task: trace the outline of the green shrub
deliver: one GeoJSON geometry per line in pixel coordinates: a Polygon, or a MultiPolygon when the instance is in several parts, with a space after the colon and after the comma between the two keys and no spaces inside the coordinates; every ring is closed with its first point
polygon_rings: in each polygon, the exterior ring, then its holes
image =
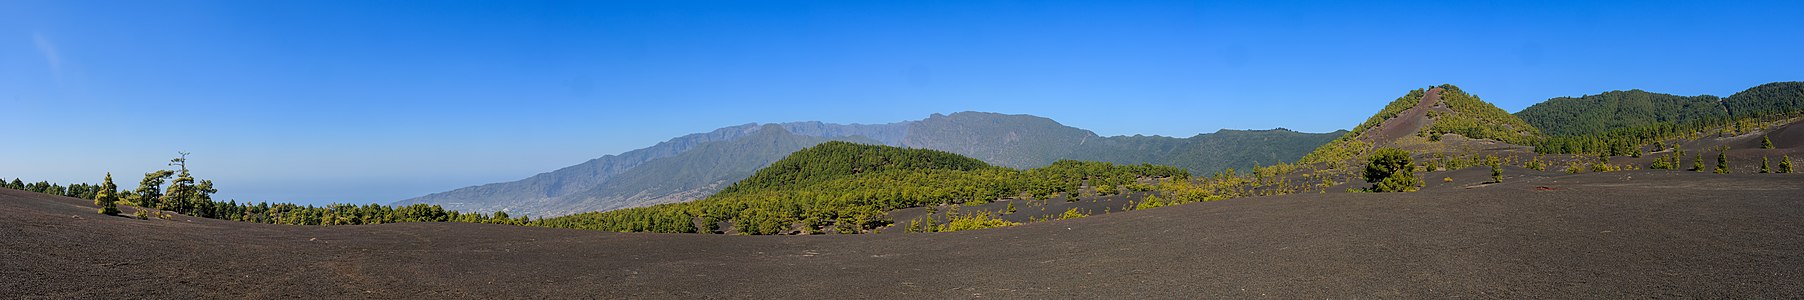
{"type": "Polygon", "coordinates": [[[1365,180],[1373,185],[1370,190],[1377,192],[1413,192],[1422,186],[1422,182],[1413,175],[1415,165],[1409,153],[1400,149],[1390,148],[1383,148],[1376,151],[1368,159],[1368,164],[1365,171],[1365,180]]]}
{"type": "Polygon", "coordinates": [[[1599,161],[1591,164],[1590,168],[1592,172],[1611,172],[1620,170],[1616,166],[1608,164],[1608,161],[1599,161]]]}
{"type": "Polygon", "coordinates": [[[988,212],[977,212],[977,213],[953,215],[949,217],[949,221],[936,229],[940,232],[947,232],[1012,226],[1021,224],[992,217],[988,212]]]}
{"type": "Polygon", "coordinates": [[[1137,203],[1134,207],[1135,210],[1154,208],[1160,207],[1169,205],[1163,201],[1156,195],[1149,195],[1147,198],[1137,203]]]}
{"type": "Polygon", "coordinates": [[[1073,219],[1087,217],[1088,215],[1081,212],[1076,208],[1071,208],[1060,215],[1056,220],[1060,220],[1073,219]]]}
{"type": "Polygon", "coordinates": [[[1113,185],[1100,185],[1095,188],[1097,195],[1102,196],[1114,195],[1119,193],[1119,190],[1113,185]]]}
{"type": "Polygon", "coordinates": [[[1648,167],[1650,169],[1676,169],[1672,164],[1672,160],[1669,153],[1669,155],[1664,155],[1654,160],[1648,167]]]}

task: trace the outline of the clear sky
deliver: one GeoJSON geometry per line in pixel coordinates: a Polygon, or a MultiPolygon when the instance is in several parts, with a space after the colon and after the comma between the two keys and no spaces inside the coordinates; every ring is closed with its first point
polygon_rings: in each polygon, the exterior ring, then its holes
{"type": "Polygon", "coordinates": [[[656,143],[675,136],[745,123],[817,120],[840,123],[886,123],[966,110],[1040,115],[1105,135],[1188,136],[1217,130],[1283,127],[1314,133],[1349,128],[1409,89],[1450,82],[1512,112],[1548,98],[1634,88],[1685,95],[1726,95],[1766,82],[1804,80],[1804,1],[1485,1],[1481,4],[1375,1],[1140,2],[1136,1],[484,1],[42,1],[0,0],[0,155],[0,177],[96,183],[106,171],[127,187],[180,151],[189,151],[197,177],[217,181],[221,199],[310,203],[382,203],[458,187],[511,180],[656,143]]]}

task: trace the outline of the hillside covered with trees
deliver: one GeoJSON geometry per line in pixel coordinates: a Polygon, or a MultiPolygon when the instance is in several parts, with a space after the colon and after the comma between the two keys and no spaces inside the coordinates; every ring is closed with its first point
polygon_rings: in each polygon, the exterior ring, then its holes
{"type": "Polygon", "coordinates": [[[1076,160],[1108,162],[1120,164],[1139,164],[1146,163],[1178,167],[1188,170],[1193,174],[1211,174],[1230,169],[1246,170],[1257,166],[1293,162],[1311,150],[1332,140],[1346,132],[1342,131],[1327,133],[1306,133],[1280,128],[1268,130],[1222,130],[1181,139],[1161,136],[1122,136],[1108,137],[1088,143],[1077,148],[1071,159],[1076,160]]]}
{"type": "Polygon", "coordinates": [[[567,216],[540,220],[540,226],[622,231],[677,232],[709,232],[726,229],[718,227],[723,222],[746,234],[775,234],[793,231],[831,231],[843,233],[859,233],[890,224],[883,214],[891,210],[935,204],[985,203],[1011,197],[1044,199],[1060,193],[1076,194],[1083,186],[1127,187],[1144,178],[1188,178],[1188,171],[1173,167],[1148,165],[1121,165],[1099,162],[1060,161],[1049,166],[1025,171],[993,166],[975,159],[941,151],[837,142],[828,142],[795,153],[708,198],[696,201],[567,216]]]}
{"type": "MultiPolygon", "coordinates": [[[[1427,113],[1432,123],[1417,133],[1431,139],[1448,133],[1533,147],[1539,153],[1635,156],[1648,149],[1660,150],[1682,139],[1693,139],[1714,128],[1737,135],[1755,129],[1761,124],[1804,116],[1804,82],[1774,82],[1753,87],[1725,98],[1707,95],[1683,96],[1647,92],[1642,90],[1614,91],[1593,95],[1554,98],[1510,114],[1452,85],[1443,85],[1439,107],[1427,113]]],[[[1305,164],[1328,164],[1331,168],[1359,158],[1376,146],[1362,139],[1370,131],[1421,102],[1427,89],[1416,89],[1393,101],[1351,131],[1317,148],[1298,161],[1305,164]]]]}
{"type": "MultiPolygon", "coordinates": [[[[1513,144],[1532,145],[1544,138],[1540,130],[1502,109],[1449,83],[1434,87],[1439,89],[1439,101],[1426,108],[1425,117],[1430,123],[1413,133],[1417,136],[1433,140],[1445,134],[1457,134],[1468,138],[1495,140],[1513,144]]],[[[1429,96],[1430,87],[1410,91],[1391,102],[1350,131],[1314,150],[1298,161],[1304,164],[1327,164],[1331,169],[1361,157],[1372,150],[1376,131],[1386,122],[1397,118],[1418,105],[1429,96]]]]}
{"type": "Polygon", "coordinates": [[[1451,84],[1443,84],[1438,87],[1442,89],[1439,106],[1443,106],[1453,113],[1447,113],[1437,110],[1429,110],[1428,115],[1433,123],[1422,131],[1433,138],[1443,134],[1458,134],[1469,138],[1496,140],[1519,145],[1532,145],[1540,141],[1543,136],[1540,130],[1514,115],[1451,84]]]}
{"type": "Polygon", "coordinates": [[[1542,143],[1536,144],[1537,151],[1545,153],[1577,153],[1619,156],[1635,154],[1642,147],[1697,135],[1709,128],[1728,128],[1730,132],[1741,132],[1758,123],[1788,119],[1804,115],[1804,82],[1776,82],[1753,87],[1725,98],[1706,95],[1688,97],[1647,92],[1639,90],[1609,92],[1575,98],[1555,98],[1526,108],[1516,115],[1547,132],[1550,136],[1542,143]]]}
{"type": "Polygon", "coordinates": [[[651,160],[624,172],[592,188],[559,197],[558,201],[543,201],[530,203],[520,210],[542,212],[546,215],[560,215],[684,201],[702,198],[750,175],[762,168],[796,151],[830,141],[848,141],[864,143],[878,142],[861,136],[824,137],[795,134],[776,124],[766,124],[757,131],[738,139],[706,143],[670,157],[651,160]]]}
{"type": "Polygon", "coordinates": [[[1622,128],[1636,128],[1665,123],[1688,123],[1724,119],[1728,116],[1718,97],[1709,95],[1693,96],[1682,96],[1637,90],[1615,91],[1577,97],[1558,97],[1530,106],[1514,114],[1551,136],[1570,136],[1596,134],[1622,128]]]}

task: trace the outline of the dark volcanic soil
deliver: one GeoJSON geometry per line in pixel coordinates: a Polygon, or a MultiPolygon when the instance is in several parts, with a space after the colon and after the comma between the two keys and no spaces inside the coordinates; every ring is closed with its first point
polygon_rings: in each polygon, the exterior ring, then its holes
{"type": "Polygon", "coordinates": [[[1804,175],[1733,174],[1721,175],[1660,171],[1638,171],[1520,179],[1469,188],[1452,187],[1407,194],[1307,194],[1198,203],[996,229],[947,233],[798,236],[738,236],[675,234],[632,234],[475,224],[427,223],[326,227],[264,225],[212,220],[139,220],[95,215],[89,201],[0,189],[0,290],[9,296],[56,298],[240,298],[244,297],[371,298],[1094,298],[1355,298],[1401,297],[1616,298],[1670,297],[1795,298],[1804,293],[1804,175]]]}
{"type": "Polygon", "coordinates": [[[1439,103],[1441,88],[1435,87],[1426,91],[1424,97],[1414,106],[1401,112],[1395,117],[1386,120],[1371,130],[1371,134],[1367,137],[1375,144],[1384,145],[1399,138],[1416,134],[1431,123],[1426,114],[1429,110],[1439,103]]]}

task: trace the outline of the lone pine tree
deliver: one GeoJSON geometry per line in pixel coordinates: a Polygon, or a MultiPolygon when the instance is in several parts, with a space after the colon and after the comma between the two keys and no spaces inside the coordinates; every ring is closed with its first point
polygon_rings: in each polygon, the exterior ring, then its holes
{"type": "Polygon", "coordinates": [[[1725,174],[1729,173],[1729,169],[1726,158],[1726,153],[1719,152],[1716,168],[1714,173],[1721,174],[1725,174]]]}
{"type": "Polygon", "coordinates": [[[105,177],[95,198],[96,203],[99,207],[98,213],[106,215],[117,215],[119,212],[116,206],[118,198],[114,191],[118,188],[113,181],[109,171],[105,177]]]}

